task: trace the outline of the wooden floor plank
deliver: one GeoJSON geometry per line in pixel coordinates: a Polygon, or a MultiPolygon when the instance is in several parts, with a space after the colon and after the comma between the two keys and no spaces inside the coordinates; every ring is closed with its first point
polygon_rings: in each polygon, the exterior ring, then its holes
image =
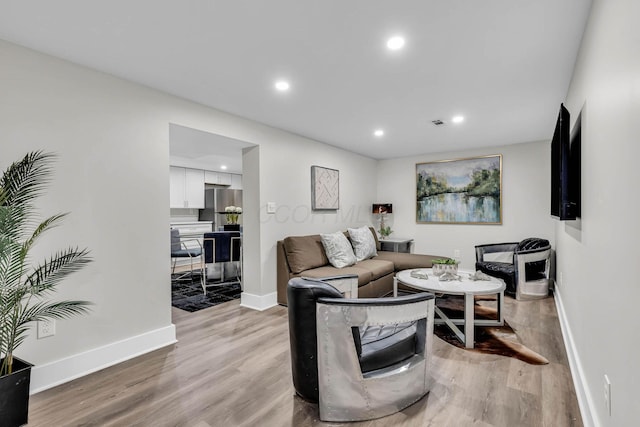
{"type": "MultiPolygon", "coordinates": [[[[319,422],[317,407],[295,396],[292,384],[289,350],[287,309],[279,306],[260,312],[240,307],[238,301],[233,301],[191,314],[174,308],[172,312],[179,342],[172,346],[161,349],[35,395],[31,397],[29,426],[176,426],[199,427],[224,426],[293,426],[298,427],[336,425],[319,422]]],[[[578,426],[582,424],[553,299],[521,302],[505,298],[505,318],[514,328],[523,343],[549,359],[550,365],[535,366],[504,356],[482,354],[457,348],[435,337],[432,369],[434,382],[431,392],[417,403],[399,413],[377,420],[347,424],[360,427],[401,426],[578,426]]]]}

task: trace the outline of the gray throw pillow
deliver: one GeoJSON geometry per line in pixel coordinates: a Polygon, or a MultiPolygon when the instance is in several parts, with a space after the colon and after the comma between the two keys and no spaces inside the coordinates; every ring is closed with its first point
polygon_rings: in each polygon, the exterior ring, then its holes
{"type": "Polygon", "coordinates": [[[358,262],[367,259],[371,258],[377,255],[376,244],[374,237],[369,227],[365,226],[356,229],[348,228],[348,232],[353,246],[356,258],[358,262]]]}
{"type": "Polygon", "coordinates": [[[321,234],[321,239],[328,259],[331,265],[337,268],[341,268],[350,266],[356,263],[356,258],[351,245],[345,235],[341,231],[329,234],[321,234]]]}

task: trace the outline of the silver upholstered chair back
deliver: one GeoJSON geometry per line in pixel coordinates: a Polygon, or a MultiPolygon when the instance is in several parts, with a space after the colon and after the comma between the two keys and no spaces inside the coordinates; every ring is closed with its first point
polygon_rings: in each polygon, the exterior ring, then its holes
{"type": "Polygon", "coordinates": [[[307,400],[318,401],[320,420],[338,422],[376,419],[397,412],[419,400],[430,390],[433,381],[430,371],[433,348],[434,298],[432,294],[424,293],[392,298],[344,298],[339,291],[322,281],[300,278],[289,281],[288,290],[290,336],[294,385],[298,394],[307,400]],[[370,333],[376,335],[375,340],[370,338],[370,333]]]}

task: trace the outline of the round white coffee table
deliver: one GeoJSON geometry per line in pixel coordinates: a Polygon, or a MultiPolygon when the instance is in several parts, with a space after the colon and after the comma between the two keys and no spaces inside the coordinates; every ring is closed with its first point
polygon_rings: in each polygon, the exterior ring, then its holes
{"type": "Polygon", "coordinates": [[[441,281],[430,269],[415,269],[399,271],[394,278],[393,294],[397,297],[398,282],[414,289],[426,291],[436,294],[436,302],[435,313],[440,318],[435,320],[435,324],[446,324],[467,348],[474,348],[474,326],[502,326],[504,322],[502,310],[503,306],[505,283],[500,279],[491,277],[491,280],[480,280],[474,281],[469,278],[474,272],[462,270],[457,271],[461,280],[441,281]],[[464,295],[464,319],[451,319],[442,312],[437,306],[437,299],[439,295],[464,295]],[[497,315],[495,320],[474,319],[474,295],[492,295],[497,295],[497,315]],[[418,278],[411,275],[414,271],[427,274],[428,279],[418,278]],[[464,334],[460,329],[457,325],[464,325],[464,334]]]}

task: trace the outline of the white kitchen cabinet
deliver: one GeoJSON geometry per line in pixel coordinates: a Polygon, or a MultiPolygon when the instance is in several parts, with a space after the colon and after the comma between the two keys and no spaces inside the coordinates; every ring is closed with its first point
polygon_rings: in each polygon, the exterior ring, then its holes
{"type": "Polygon", "coordinates": [[[221,185],[228,185],[230,186],[232,182],[231,178],[231,174],[227,173],[220,173],[219,171],[218,176],[218,184],[221,185]]]}
{"type": "Polygon", "coordinates": [[[202,170],[170,166],[170,208],[183,208],[204,209],[204,171],[202,170]]]}
{"type": "Polygon", "coordinates": [[[231,174],[231,182],[230,189],[242,189],[242,175],[236,174],[231,174]]]}
{"type": "Polygon", "coordinates": [[[205,175],[205,184],[226,185],[232,185],[232,174],[223,172],[204,171],[205,175]]]}
{"type": "Polygon", "coordinates": [[[205,177],[205,184],[218,184],[218,172],[211,171],[207,170],[204,171],[205,177]]]}

